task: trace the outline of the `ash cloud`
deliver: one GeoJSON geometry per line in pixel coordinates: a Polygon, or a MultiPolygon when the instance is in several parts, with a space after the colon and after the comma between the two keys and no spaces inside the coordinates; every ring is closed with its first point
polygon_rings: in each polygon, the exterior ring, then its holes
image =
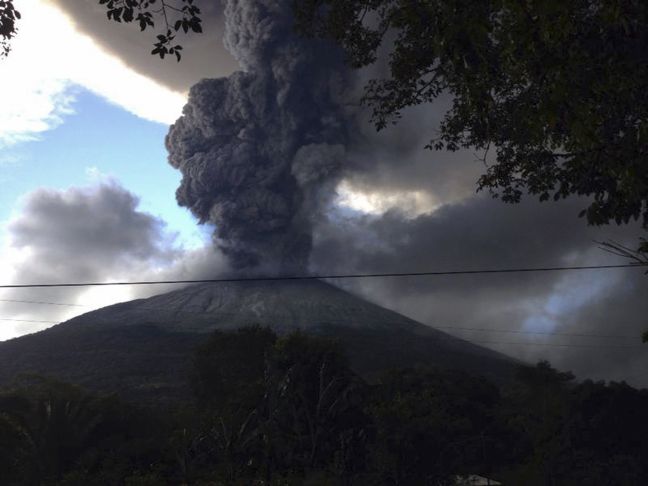
{"type": "MultiPolygon", "coordinates": [[[[138,198],[115,182],[104,182],[99,185],[58,190],[38,189],[24,197],[21,209],[6,227],[7,240],[0,256],[0,267],[3,271],[3,283],[23,284],[123,280],[142,280],[206,278],[224,270],[226,266],[223,257],[211,247],[187,252],[175,244],[174,234],[167,232],[162,220],[138,209],[138,198]]],[[[55,288],[5,289],[0,290],[0,317],[10,319],[1,323],[0,340],[39,330],[78,314],[119,301],[148,296],[173,288],[144,286],[140,287],[55,288]],[[50,302],[68,304],[56,306],[29,302],[50,302]]]]}
{"type": "Polygon", "coordinates": [[[189,208],[201,223],[209,222],[215,226],[215,240],[235,268],[297,273],[306,271],[312,244],[312,231],[341,174],[348,134],[349,114],[344,95],[350,82],[338,51],[326,42],[303,40],[294,34],[291,2],[267,0],[225,1],[225,44],[243,69],[226,78],[206,79],[192,87],[182,117],[171,127],[166,140],[170,163],[182,172],[183,179],[177,193],[178,204],[189,208]]]}
{"type": "MultiPolygon", "coordinates": [[[[411,270],[625,263],[598,250],[593,240],[613,239],[634,246],[642,232],[638,226],[590,228],[576,216],[586,203],[578,199],[538,205],[530,196],[520,205],[509,206],[475,193],[475,182],[484,169],[470,151],[451,153],[423,151],[444,113],[445,100],[407,110],[399,124],[376,134],[365,114],[352,113],[334,93],[349,89],[354,97],[365,80],[384,75],[385,62],[350,76],[330,57],[333,52],[295,39],[288,28],[287,1],[228,1],[228,63],[223,63],[225,49],[220,47],[225,18],[214,1],[214,28],[206,24],[205,48],[188,45],[179,73],[162,73],[159,61],[148,55],[148,39],[134,30],[129,42],[114,32],[117,27],[102,17],[81,16],[76,0],[56,0],[66,4],[86,30],[140,71],[181,89],[201,77],[227,76],[239,63],[245,71],[220,80],[206,80],[194,88],[183,118],[171,129],[172,159],[185,176],[178,197],[203,221],[215,223],[219,243],[239,265],[272,260],[295,269],[305,264],[313,233],[311,265],[314,272],[402,272],[411,270]],[[427,214],[406,214],[397,207],[380,216],[355,215],[329,204],[336,185],[342,179],[375,195],[421,191],[436,203],[427,214]],[[185,62],[195,52],[196,63],[185,62]]],[[[572,369],[582,378],[627,379],[634,385],[648,386],[647,360],[638,335],[646,328],[647,278],[639,269],[572,273],[523,274],[337,282],[378,303],[459,336],[532,362],[546,358],[561,369],[572,369]],[[626,335],[629,339],[502,333],[501,329],[520,331],[536,330],[577,334],[626,335]]],[[[192,278],[209,258],[198,255],[181,266],[183,274],[192,278]]]]}
{"type": "Polygon", "coordinates": [[[79,281],[97,279],[115,269],[127,267],[134,261],[147,261],[165,260],[171,256],[169,246],[165,244],[162,221],[148,214],[136,210],[138,201],[136,197],[115,183],[105,183],[98,186],[87,188],[72,188],[66,191],[39,189],[26,196],[21,215],[8,224],[12,247],[27,250],[30,255],[29,264],[21,267],[19,275],[21,281],[79,281]]]}
{"type": "MultiPolygon", "coordinates": [[[[648,386],[646,349],[641,344],[641,333],[648,328],[645,317],[648,279],[639,268],[589,271],[371,279],[333,282],[375,302],[427,324],[481,345],[492,348],[531,363],[547,358],[557,368],[574,371],[580,378],[627,380],[633,385],[648,386]],[[626,336],[618,338],[595,336],[626,336]]],[[[315,273],[368,273],[501,268],[541,267],[627,263],[600,250],[595,242],[611,239],[633,246],[641,232],[639,225],[590,227],[576,217],[583,204],[582,200],[572,199],[553,203],[541,203],[528,199],[517,205],[506,205],[482,195],[444,206],[432,213],[409,219],[396,210],[377,216],[337,215],[318,227],[312,259],[315,273]]]]}

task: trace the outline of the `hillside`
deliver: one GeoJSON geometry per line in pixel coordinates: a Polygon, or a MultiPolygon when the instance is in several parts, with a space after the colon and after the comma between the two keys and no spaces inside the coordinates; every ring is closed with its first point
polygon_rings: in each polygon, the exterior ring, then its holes
{"type": "Polygon", "coordinates": [[[109,306],[80,316],[41,332],[0,343],[0,383],[7,383],[16,373],[33,372],[56,376],[103,392],[116,392],[128,397],[169,400],[187,393],[187,379],[192,350],[212,331],[233,329],[256,324],[269,327],[280,333],[298,329],[310,333],[334,337],[340,341],[348,353],[352,367],[368,379],[388,368],[421,365],[455,368],[486,375],[497,381],[509,380],[518,363],[503,355],[454,337],[374,304],[321,281],[283,281],[279,282],[247,282],[194,285],[164,294],[109,306]]]}

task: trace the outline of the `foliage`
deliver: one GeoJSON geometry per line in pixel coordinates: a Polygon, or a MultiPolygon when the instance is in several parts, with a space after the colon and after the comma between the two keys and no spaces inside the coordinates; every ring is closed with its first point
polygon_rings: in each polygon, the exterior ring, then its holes
{"type": "MultiPolygon", "coordinates": [[[[613,241],[599,242],[599,247],[605,251],[614,255],[620,256],[625,258],[633,264],[641,266],[648,266],[648,241],[644,238],[640,238],[640,246],[636,249],[630,248],[620,243],[613,241]]],[[[646,337],[644,337],[644,341],[647,341],[646,337]]]]}
{"type": "Polygon", "coordinates": [[[562,477],[574,484],[631,485],[644,483],[648,468],[641,458],[646,456],[648,449],[645,438],[648,433],[648,426],[643,415],[648,403],[648,394],[640,393],[624,383],[611,383],[607,385],[600,382],[585,381],[572,389],[566,423],[560,432],[562,445],[558,463],[562,477]]]}
{"type": "MultiPolygon", "coordinates": [[[[137,23],[141,31],[163,24],[163,28],[158,30],[151,54],[156,55],[163,59],[167,54],[173,55],[180,62],[183,47],[179,44],[175,43],[178,33],[202,33],[201,9],[194,4],[194,0],[98,0],[98,3],[106,8],[106,15],[108,20],[120,23],[137,23]]],[[[17,34],[16,20],[21,19],[20,14],[14,7],[13,0],[0,0],[0,57],[6,56],[10,49],[9,41],[17,34]]]]}
{"type": "Polygon", "coordinates": [[[89,484],[81,478],[100,477],[107,482],[112,477],[125,475],[126,471],[149,466],[159,453],[160,440],[152,437],[155,433],[165,434],[159,423],[153,424],[155,415],[149,411],[145,414],[110,397],[99,397],[92,395],[77,387],[39,376],[28,376],[18,381],[13,388],[0,393],[0,436],[9,439],[7,443],[2,440],[1,447],[11,447],[11,452],[7,457],[9,464],[8,477],[3,478],[2,484],[42,484],[47,483],[76,484],[89,484]]]}
{"type": "Polygon", "coordinates": [[[554,477],[555,461],[559,459],[561,446],[560,433],[565,424],[569,400],[569,389],[574,379],[573,374],[560,372],[551,367],[548,362],[542,361],[534,368],[520,368],[516,382],[509,392],[505,414],[510,425],[515,428],[526,441],[527,455],[525,463],[522,469],[524,476],[515,480],[531,484],[533,478],[547,478],[555,482],[554,477]]]}
{"type": "Polygon", "coordinates": [[[456,475],[467,475],[477,473],[487,475],[506,462],[507,451],[505,446],[507,433],[498,419],[498,411],[501,401],[498,389],[489,382],[463,373],[437,370],[409,370],[397,370],[385,376],[377,388],[370,407],[376,439],[372,444],[373,469],[378,473],[377,480],[382,484],[452,484],[456,475]]]}
{"type": "Polygon", "coordinates": [[[105,6],[108,20],[127,23],[136,22],[142,32],[150,27],[154,28],[160,21],[164,24],[162,32],[156,36],[157,40],[151,53],[163,59],[168,54],[174,55],[179,62],[181,58],[182,45],[174,44],[177,33],[181,31],[186,34],[190,31],[197,33],[202,33],[202,20],[199,16],[201,12],[200,8],[194,5],[194,0],[99,0],[99,4],[105,6]]]}
{"type": "Polygon", "coordinates": [[[16,21],[21,18],[20,12],[15,9],[12,0],[0,0],[0,58],[6,56],[10,49],[9,41],[15,36],[17,32],[16,21]]]}
{"type": "Polygon", "coordinates": [[[237,331],[213,333],[195,352],[193,378],[196,394],[195,401],[178,404],[172,413],[123,403],[114,397],[97,397],[75,386],[39,377],[24,377],[11,388],[0,392],[0,484],[79,486],[83,485],[250,484],[359,484],[453,484],[456,477],[477,474],[508,484],[543,485],[624,485],[647,484],[648,392],[620,383],[575,382],[572,374],[557,371],[544,361],[533,367],[522,367],[515,382],[501,389],[483,378],[456,371],[423,368],[392,370],[372,385],[363,382],[348,367],[345,356],[334,341],[298,333],[278,337],[266,329],[255,327],[237,331]]]}
{"type": "Polygon", "coordinates": [[[362,446],[363,434],[362,426],[366,421],[361,409],[362,385],[359,378],[352,373],[340,348],[335,342],[298,333],[294,333],[279,340],[269,356],[266,370],[269,403],[274,429],[288,446],[277,454],[277,460],[289,467],[305,470],[332,463],[335,459],[339,472],[343,474],[353,471],[359,466],[349,454],[355,455],[355,448],[362,446]]]}
{"type": "Polygon", "coordinates": [[[29,465],[27,469],[32,476],[29,482],[37,482],[43,479],[58,479],[81,455],[83,451],[93,439],[94,434],[102,419],[101,414],[92,407],[92,399],[74,387],[44,379],[37,378],[28,390],[19,391],[15,394],[3,397],[2,406],[4,414],[10,418],[23,439],[20,447],[29,465]]]}
{"type": "Polygon", "coordinates": [[[242,464],[250,463],[255,465],[259,462],[260,451],[259,437],[263,419],[260,415],[260,407],[265,395],[265,370],[266,356],[278,337],[270,329],[254,326],[231,332],[214,332],[204,344],[197,349],[193,362],[192,380],[201,422],[193,426],[193,431],[187,434],[183,431],[181,442],[185,443],[185,468],[190,470],[189,461],[193,455],[193,462],[197,464],[207,461],[218,462],[228,480],[233,481],[239,476],[242,464]]]}
{"type": "Polygon", "coordinates": [[[223,411],[235,407],[252,408],[263,395],[264,368],[266,355],[278,337],[269,329],[256,326],[243,328],[230,333],[217,331],[195,351],[192,369],[192,383],[195,394],[200,404],[223,411]]]}
{"type": "Polygon", "coordinates": [[[194,362],[194,376],[196,395],[203,419],[194,434],[197,438],[196,457],[210,457],[217,470],[229,481],[235,481],[243,475],[261,475],[269,481],[276,473],[304,475],[318,467],[332,463],[342,475],[355,467],[347,457],[357,438],[354,434],[362,416],[358,394],[359,382],[348,368],[346,361],[333,343],[297,333],[279,339],[268,329],[253,327],[230,333],[215,332],[198,350],[194,362]]]}
{"type": "Polygon", "coordinates": [[[508,482],[515,484],[552,484],[571,485],[590,484],[613,485],[645,484],[648,471],[642,459],[646,453],[645,437],[648,432],[648,423],[645,416],[648,397],[646,390],[637,390],[624,383],[609,383],[586,381],[575,384],[573,375],[555,370],[546,362],[541,362],[537,367],[522,369],[514,388],[509,391],[505,401],[504,414],[511,425],[517,429],[527,442],[528,451],[519,463],[509,471],[508,482]]]}
{"type": "Polygon", "coordinates": [[[455,150],[464,147],[483,151],[487,168],[478,185],[509,202],[518,202],[525,191],[539,196],[540,200],[564,198],[571,195],[591,196],[582,213],[591,224],[620,223],[640,218],[648,229],[648,171],[646,167],[648,140],[648,100],[645,88],[648,81],[648,3],[639,0],[619,1],[497,0],[474,2],[463,0],[311,0],[295,3],[301,32],[331,38],[343,47],[351,64],[357,67],[369,65],[384,57],[390,65],[385,77],[369,81],[363,99],[373,110],[373,119],[378,129],[397,121],[406,107],[433,102],[442,95],[450,95],[453,102],[429,148],[455,150]]]}

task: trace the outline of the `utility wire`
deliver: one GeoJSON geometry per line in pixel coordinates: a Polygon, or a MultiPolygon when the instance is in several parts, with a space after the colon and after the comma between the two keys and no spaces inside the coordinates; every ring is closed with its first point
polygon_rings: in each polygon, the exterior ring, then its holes
{"type": "Polygon", "coordinates": [[[86,305],[77,304],[63,303],[40,301],[23,300],[11,299],[0,299],[0,302],[17,303],[37,304],[42,305],[64,306],[75,307],[90,307],[86,305]]]}
{"type": "MultiPolygon", "coordinates": [[[[536,331],[516,329],[489,328],[477,327],[449,326],[440,326],[436,325],[428,327],[438,329],[492,333],[506,333],[528,335],[538,335],[555,336],[578,337],[612,339],[637,339],[641,335],[624,335],[604,334],[576,333],[553,331],[536,331]]],[[[8,302],[18,302],[32,304],[37,304],[61,306],[91,307],[92,306],[79,304],[56,303],[40,301],[16,300],[11,300],[8,302]]],[[[195,315],[208,315],[211,313],[204,311],[178,310],[174,310],[175,313],[195,315]]],[[[57,323],[61,321],[27,321],[19,319],[0,318],[0,321],[19,321],[30,322],[57,323]]],[[[137,307],[142,310],[161,311],[161,307],[137,307]]],[[[5,301],[0,298],[0,302],[5,301]]],[[[233,317],[236,314],[232,313],[233,317]]]]}
{"type": "MultiPolygon", "coordinates": [[[[561,343],[551,343],[529,342],[516,341],[512,342],[502,341],[494,341],[469,340],[453,335],[449,335],[446,337],[436,337],[431,339],[435,341],[451,341],[462,340],[473,344],[502,346],[500,345],[513,346],[532,346],[582,348],[609,349],[645,349],[645,345],[617,344],[599,344],[561,343]]],[[[8,319],[0,319],[4,321],[9,320],[14,321],[55,324],[55,321],[42,321],[30,320],[8,319]]],[[[600,335],[588,335],[561,333],[544,333],[551,335],[583,336],[594,337],[603,337],[600,335]]],[[[478,330],[486,332],[517,332],[508,330],[495,330],[471,328],[471,330],[478,330]]],[[[442,327],[437,325],[436,329],[461,329],[459,328],[452,328],[448,326],[442,327]]],[[[609,336],[612,337],[629,337],[627,336],[609,336]]],[[[520,333],[526,333],[526,331],[520,331],[520,333]]]]}
{"type": "Polygon", "coordinates": [[[604,338],[612,338],[635,339],[639,338],[641,334],[633,335],[609,335],[599,334],[577,333],[546,331],[537,331],[519,330],[501,329],[495,328],[491,329],[487,328],[459,327],[449,326],[433,326],[434,328],[441,329],[482,332],[510,333],[519,334],[546,335],[568,336],[573,337],[604,338]]]}
{"type": "Polygon", "coordinates": [[[60,322],[58,321],[44,320],[38,320],[22,319],[4,318],[0,318],[0,321],[7,321],[22,322],[37,323],[41,323],[56,324],[60,322]]]}
{"type": "Polygon", "coordinates": [[[348,279],[434,276],[490,274],[521,273],[567,271],[630,268],[648,267],[648,264],[631,263],[633,264],[601,265],[550,267],[466,270],[389,273],[356,274],[275,276],[239,277],[212,279],[182,280],[121,281],[116,282],[54,283],[12,284],[0,284],[0,289],[33,288],[93,287],[108,286],[150,285],[171,284],[223,283],[242,282],[285,281],[296,281],[330,279],[348,279]]]}
{"type": "MultiPolygon", "coordinates": [[[[235,278],[185,280],[165,280],[153,281],[68,283],[8,284],[0,285],[0,288],[32,288],[110,286],[177,284],[217,283],[242,282],[318,280],[323,279],[345,279],[393,277],[442,276],[482,274],[522,273],[539,272],[589,270],[642,267],[648,265],[635,263],[631,264],[548,267],[446,271],[358,274],[286,276],[239,277],[235,278]]],[[[447,326],[433,326],[439,329],[526,334],[571,336],[580,337],[615,338],[632,338],[635,336],[609,335],[513,330],[459,327],[447,326]]],[[[493,341],[470,341],[476,344],[507,345],[523,345],[557,347],[614,348],[634,348],[645,347],[642,345],[609,345],[557,343],[512,342],[493,341]]],[[[0,302],[8,302],[75,307],[89,307],[80,304],[76,304],[12,299],[0,299],[0,302]]],[[[0,321],[28,322],[50,324],[56,324],[56,321],[18,319],[0,318],[0,321]]],[[[462,339],[455,336],[440,339],[462,339]]],[[[203,313],[192,311],[180,311],[191,313],[203,313]]]]}
{"type": "Polygon", "coordinates": [[[509,345],[523,345],[536,346],[559,347],[595,348],[603,349],[614,348],[632,348],[637,349],[641,348],[645,349],[645,345],[627,345],[603,344],[599,345],[593,344],[583,344],[561,343],[545,343],[523,342],[514,342],[492,341],[481,341],[465,340],[468,342],[475,344],[509,345]]]}
{"type": "MultiPolygon", "coordinates": [[[[645,345],[617,344],[590,344],[568,343],[549,343],[527,342],[515,341],[517,342],[496,341],[488,340],[490,341],[470,340],[464,339],[453,335],[449,335],[446,337],[435,337],[430,339],[434,341],[464,341],[473,344],[502,346],[500,345],[513,346],[533,346],[556,347],[583,348],[606,349],[645,349],[645,345]]],[[[25,322],[48,323],[53,323],[53,321],[23,321],[25,322]]],[[[0,319],[1,320],[9,320],[7,319],[0,319]]]]}
{"type": "MultiPolygon", "coordinates": [[[[465,341],[474,344],[499,345],[516,346],[534,346],[557,347],[585,348],[608,349],[612,348],[617,349],[636,349],[641,348],[645,349],[645,345],[617,344],[590,344],[568,343],[552,343],[524,342],[518,341],[514,342],[494,341],[467,340],[453,335],[449,335],[445,337],[430,338],[435,341],[457,341],[455,340],[465,341]]],[[[34,320],[10,319],[0,318],[0,321],[12,321],[36,323],[56,324],[56,321],[34,320]]],[[[498,331],[501,332],[509,332],[507,331],[498,331]]],[[[485,329],[483,331],[490,331],[485,329]]],[[[451,329],[446,326],[445,328],[451,329]]]]}

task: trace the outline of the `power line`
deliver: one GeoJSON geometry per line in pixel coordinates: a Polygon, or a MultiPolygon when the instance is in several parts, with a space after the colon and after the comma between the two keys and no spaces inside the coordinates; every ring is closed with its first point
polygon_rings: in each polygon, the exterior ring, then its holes
{"type": "MultiPolygon", "coordinates": [[[[464,340],[470,343],[475,344],[518,346],[534,346],[557,347],[589,348],[604,349],[614,348],[619,349],[631,348],[636,349],[646,347],[643,345],[605,344],[590,344],[568,343],[549,343],[527,342],[484,341],[472,340],[467,340],[449,334],[447,337],[436,337],[431,339],[435,341],[444,341],[464,340]]],[[[58,321],[37,320],[17,319],[0,318],[0,321],[10,321],[34,323],[53,324],[57,324],[58,321]]],[[[476,327],[470,330],[477,330],[476,327]]],[[[509,331],[500,331],[504,333],[509,331]]],[[[440,326],[436,328],[444,328],[440,326]]]]}
{"type": "Polygon", "coordinates": [[[608,349],[609,348],[632,348],[636,349],[641,348],[645,349],[645,345],[627,345],[605,344],[598,345],[596,344],[583,344],[561,343],[545,343],[523,342],[514,342],[492,341],[475,341],[471,340],[466,342],[477,344],[509,345],[525,345],[536,346],[559,347],[567,347],[590,348],[608,349]]]}
{"type": "Polygon", "coordinates": [[[648,264],[634,264],[603,265],[548,267],[498,269],[462,270],[390,273],[350,274],[275,276],[239,277],[212,279],[180,280],[120,281],[116,282],[94,282],[15,284],[0,284],[0,289],[35,288],[95,287],[110,286],[177,284],[220,283],[247,282],[280,281],[295,281],[333,279],[387,278],[400,277],[440,276],[463,275],[519,273],[566,271],[591,270],[647,267],[648,264]]]}
{"type": "MultiPolygon", "coordinates": [[[[440,276],[479,274],[525,273],[534,272],[567,271],[609,269],[647,266],[638,264],[622,264],[620,265],[602,265],[528,268],[468,270],[395,273],[352,274],[326,275],[280,276],[244,277],[213,279],[118,282],[59,283],[53,284],[12,284],[0,285],[0,288],[16,288],[110,286],[213,283],[246,282],[298,280],[337,279],[399,277],[440,276]]],[[[573,333],[532,331],[505,329],[493,329],[469,327],[433,326],[440,329],[523,334],[550,335],[601,338],[632,338],[636,336],[607,335],[580,333],[573,333]]],[[[470,340],[469,342],[480,344],[520,346],[576,347],[591,348],[634,348],[645,347],[642,345],[609,345],[562,343],[515,342],[493,341],[478,341],[470,340]]],[[[0,302],[9,302],[46,305],[78,307],[90,307],[86,305],[55,302],[9,299],[0,299],[0,302]]],[[[29,322],[34,323],[55,324],[59,321],[18,319],[0,318],[0,321],[29,322]]],[[[191,313],[204,314],[204,312],[188,311],[180,311],[184,313],[191,313]]],[[[455,336],[440,339],[462,339],[455,336]]]]}
{"type": "MultiPolygon", "coordinates": [[[[428,326],[434,329],[456,330],[461,331],[496,333],[506,333],[528,335],[535,335],[558,336],[615,339],[637,339],[640,334],[634,335],[596,334],[586,333],[574,333],[554,331],[536,331],[516,329],[489,328],[477,327],[449,326],[440,326],[428,326]]],[[[0,302],[4,301],[37,304],[61,306],[74,306],[87,308],[92,306],[80,304],[57,303],[40,301],[16,300],[6,300],[0,299],[0,302]]],[[[205,311],[175,310],[176,313],[195,315],[207,315],[210,313],[205,311]]],[[[0,318],[0,320],[13,321],[52,323],[57,323],[61,321],[27,321],[18,319],[0,318]]],[[[159,311],[160,307],[138,307],[143,310],[159,311]]]]}
{"type": "Polygon", "coordinates": [[[17,303],[37,304],[42,305],[66,306],[73,307],[90,307],[86,305],[77,304],[63,303],[39,301],[24,300],[10,299],[0,299],[0,302],[17,303]]]}
{"type": "MultiPolygon", "coordinates": [[[[564,347],[577,348],[612,349],[637,349],[641,348],[645,349],[645,345],[601,344],[590,344],[568,343],[548,343],[528,342],[514,341],[516,342],[496,341],[490,341],[468,340],[451,335],[447,337],[440,337],[430,338],[434,341],[453,341],[458,340],[468,342],[472,344],[489,345],[524,346],[564,347]]],[[[4,321],[8,320],[15,321],[37,323],[57,323],[54,321],[42,321],[30,320],[8,319],[0,319],[4,321]]]]}
{"type": "Polygon", "coordinates": [[[446,329],[451,330],[453,329],[465,331],[486,332],[507,333],[541,335],[553,335],[562,336],[579,337],[602,338],[613,338],[636,339],[641,335],[609,335],[599,334],[577,333],[560,332],[550,331],[538,331],[518,330],[491,328],[456,327],[453,326],[432,326],[438,329],[446,329]]]}
{"type": "MultiPolygon", "coordinates": [[[[431,339],[435,341],[444,341],[464,340],[470,343],[483,345],[530,346],[558,347],[608,349],[638,349],[640,348],[645,349],[645,345],[615,344],[591,344],[569,343],[551,343],[529,342],[516,341],[512,342],[502,341],[495,341],[467,340],[451,334],[446,337],[436,337],[431,339]]],[[[9,319],[0,319],[2,321],[12,321],[38,323],[56,324],[56,321],[9,319]]],[[[576,336],[603,337],[602,335],[572,334],[565,333],[545,333],[543,334],[576,336]]],[[[475,328],[470,328],[470,330],[505,332],[517,332],[513,330],[494,330],[475,328]]],[[[454,328],[447,326],[436,326],[437,329],[462,329],[460,328],[454,328]]],[[[630,337],[628,336],[608,336],[611,337],[630,337]]],[[[520,333],[528,333],[525,331],[520,331],[520,333]]],[[[529,332],[534,334],[536,332],[529,332]]]]}
{"type": "Polygon", "coordinates": [[[58,324],[60,321],[42,320],[19,319],[7,318],[0,318],[0,321],[8,321],[21,322],[38,323],[58,324]]]}

